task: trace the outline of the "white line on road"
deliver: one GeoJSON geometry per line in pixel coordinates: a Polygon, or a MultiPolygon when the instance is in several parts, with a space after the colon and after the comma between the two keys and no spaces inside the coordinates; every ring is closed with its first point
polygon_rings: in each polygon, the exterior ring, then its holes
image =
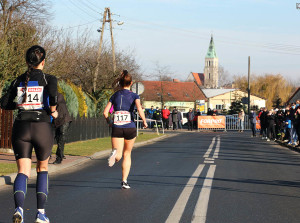
{"type": "Polygon", "coordinates": [[[211,189],[212,184],[215,171],[216,167],[216,165],[211,165],[209,168],[206,178],[204,181],[203,186],[201,190],[200,195],[195,208],[192,219],[192,223],[204,223],[206,222],[206,218],[209,200],[211,189]]]}
{"type": "Polygon", "coordinates": [[[214,137],[211,144],[210,145],[207,151],[203,157],[206,158],[208,158],[210,154],[215,143],[215,141],[216,137],[214,137]]]}
{"type": "Polygon", "coordinates": [[[165,221],[168,223],[174,223],[179,222],[182,216],[187,203],[189,198],[196,183],[205,165],[204,164],[200,164],[195,171],[185,187],[177,201],[170,214],[167,220],[165,221]]]}
{"type": "Polygon", "coordinates": [[[220,149],[220,137],[217,138],[217,143],[216,147],[213,157],[213,159],[219,158],[218,157],[220,149]]]}

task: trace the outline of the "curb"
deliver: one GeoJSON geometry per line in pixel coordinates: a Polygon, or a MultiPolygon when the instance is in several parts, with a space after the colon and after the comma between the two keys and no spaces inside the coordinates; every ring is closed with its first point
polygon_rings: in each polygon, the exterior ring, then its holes
{"type": "MultiPolygon", "coordinates": [[[[97,152],[90,156],[83,157],[70,163],[57,165],[49,165],[48,168],[48,173],[54,173],[59,171],[61,172],[66,169],[81,165],[93,159],[97,159],[101,158],[108,157],[111,152],[111,149],[101,151],[97,152]]],[[[164,139],[176,136],[177,134],[165,134],[163,136],[145,141],[143,142],[135,143],[133,149],[136,149],[145,145],[147,145],[152,144],[164,139]]],[[[14,173],[6,176],[0,176],[0,186],[7,185],[12,185],[18,173],[14,173]]],[[[37,176],[37,174],[35,168],[34,168],[32,169],[31,170],[30,177],[31,179],[37,176]]]]}
{"type": "Polygon", "coordinates": [[[300,153],[300,147],[299,146],[297,147],[289,145],[287,145],[287,143],[281,141],[277,141],[277,144],[284,147],[288,148],[290,150],[300,153]]]}

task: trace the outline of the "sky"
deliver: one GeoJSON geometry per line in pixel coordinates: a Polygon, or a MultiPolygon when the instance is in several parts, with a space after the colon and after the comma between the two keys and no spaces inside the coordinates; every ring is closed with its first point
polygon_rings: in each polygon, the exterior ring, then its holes
{"type": "MultiPolygon", "coordinates": [[[[53,19],[48,22],[55,27],[76,31],[90,29],[90,38],[99,41],[100,33],[96,31],[101,25],[102,16],[105,7],[109,7],[113,15],[115,29],[113,31],[117,50],[133,51],[137,61],[145,75],[154,74],[157,66],[166,67],[172,74],[174,78],[185,80],[190,72],[203,72],[205,59],[211,36],[213,36],[219,63],[231,75],[247,75],[248,69],[248,55],[251,59],[251,74],[259,75],[270,74],[280,74],[291,81],[300,83],[300,10],[295,6],[300,0],[159,0],[52,0],[53,19]],[[116,25],[119,20],[125,23],[121,26],[116,25]]],[[[110,43],[109,24],[107,22],[104,34],[105,41],[110,43]]]]}

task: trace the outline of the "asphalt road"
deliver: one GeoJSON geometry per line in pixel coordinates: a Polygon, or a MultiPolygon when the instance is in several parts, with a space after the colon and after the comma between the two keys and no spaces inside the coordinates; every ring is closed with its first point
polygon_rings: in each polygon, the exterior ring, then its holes
{"type": "MultiPolygon", "coordinates": [[[[161,222],[252,223],[300,222],[300,154],[282,147],[273,142],[267,142],[257,138],[250,138],[248,133],[227,132],[199,133],[184,133],[172,138],[168,138],[154,144],[141,147],[134,151],[132,157],[132,166],[129,181],[132,188],[128,190],[120,190],[121,167],[120,162],[112,168],[107,167],[106,159],[91,160],[89,164],[80,166],[67,172],[57,174],[50,176],[50,192],[46,208],[47,214],[52,223],[79,223],[92,222],[115,223],[124,222],[128,223],[161,222]]],[[[0,223],[10,222],[14,207],[12,193],[12,186],[6,186],[0,190],[0,223]]],[[[36,213],[35,182],[29,181],[28,192],[25,204],[25,222],[33,222],[36,213]]]]}

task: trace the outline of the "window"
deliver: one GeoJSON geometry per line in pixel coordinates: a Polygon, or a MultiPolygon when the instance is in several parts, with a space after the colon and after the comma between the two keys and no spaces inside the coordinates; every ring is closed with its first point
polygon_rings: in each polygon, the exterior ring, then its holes
{"type": "Polygon", "coordinates": [[[221,105],[216,105],[216,108],[217,110],[221,110],[223,106],[221,105]]]}
{"type": "Polygon", "coordinates": [[[209,74],[209,80],[210,78],[210,72],[209,74]]]}
{"type": "Polygon", "coordinates": [[[209,62],[209,67],[210,65],[210,60],[209,62]]]}

